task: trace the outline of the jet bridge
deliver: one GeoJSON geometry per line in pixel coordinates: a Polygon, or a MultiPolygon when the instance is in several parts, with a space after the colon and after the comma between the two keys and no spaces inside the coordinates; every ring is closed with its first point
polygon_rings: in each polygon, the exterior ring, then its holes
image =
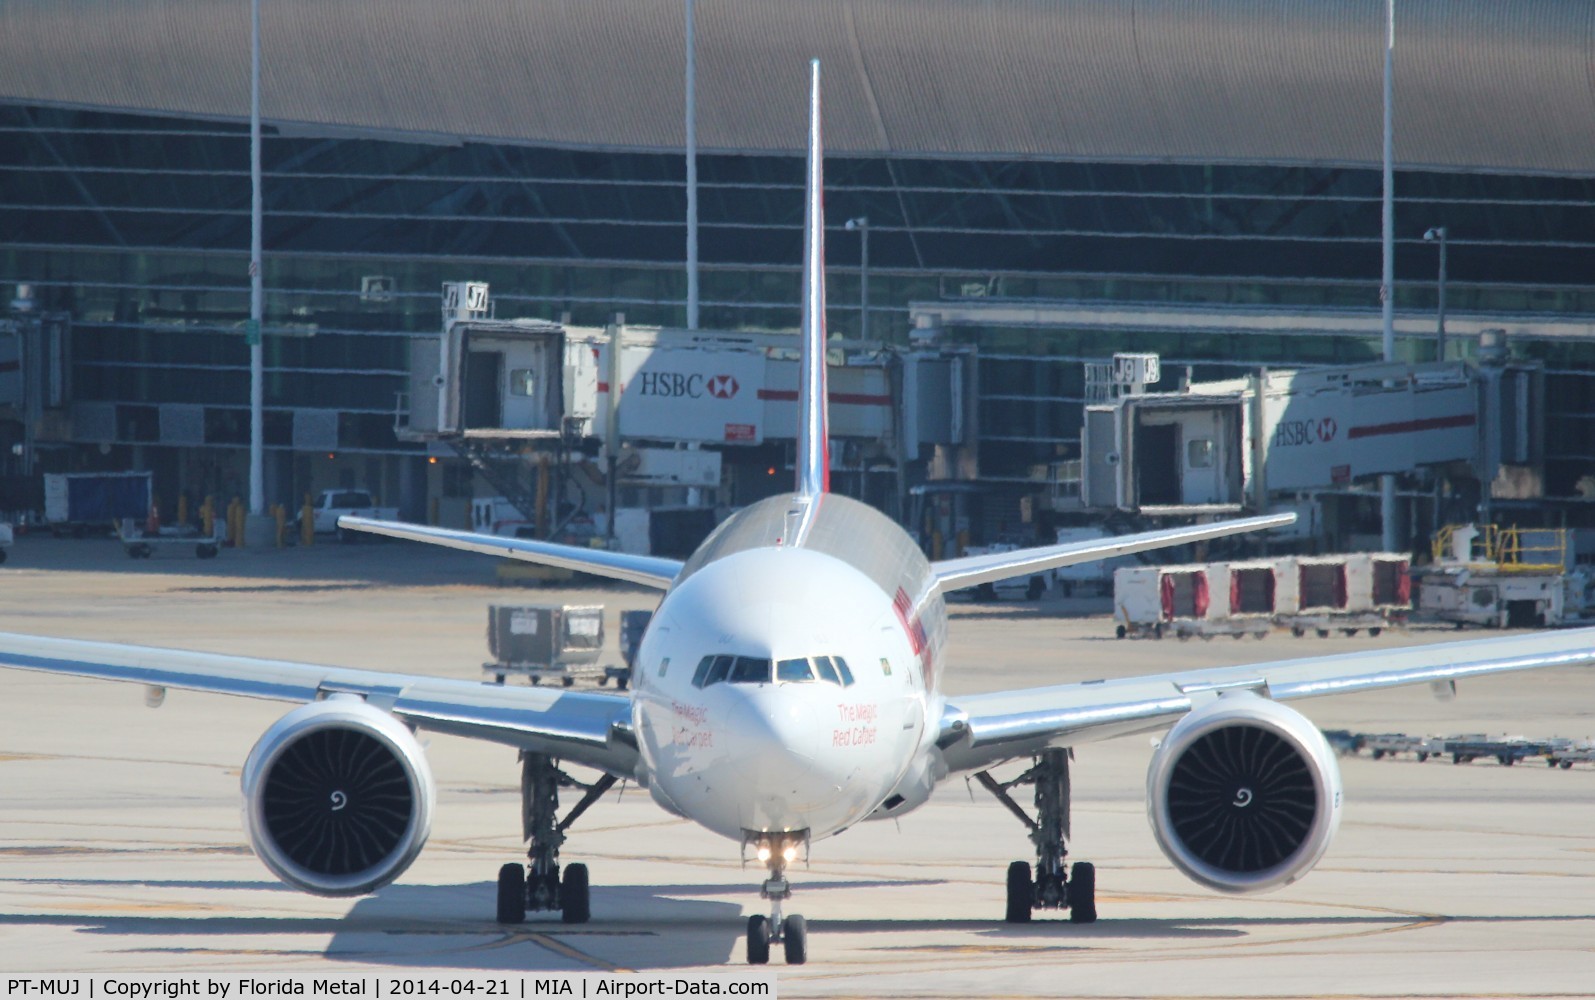
{"type": "Polygon", "coordinates": [[[1420,365],[1379,365],[1300,371],[1263,371],[1246,378],[1189,385],[1177,392],[1130,394],[1086,407],[1082,438],[1081,495],[1083,507],[1155,515],[1189,516],[1268,508],[1272,496],[1344,489],[1377,476],[1429,470],[1491,484],[1502,466],[1538,467],[1542,464],[1543,418],[1542,374],[1537,366],[1517,364],[1486,365],[1454,362],[1420,365]]]}
{"type": "MultiPolygon", "coordinates": [[[[442,334],[412,340],[410,385],[395,409],[395,432],[401,439],[450,445],[532,521],[549,494],[606,509],[596,498],[610,492],[608,459],[613,457],[617,508],[749,503],[788,483],[787,462],[798,425],[798,347],[791,334],[682,330],[617,323],[602,328],[539,320],[494,318],[486,284],[456,283],[445,286],[442,334]],[[572,477],[569,491],[560,481],[528,484],[528,465],[539,465],[531,477],[572,477]]],[[[844,490],[887,510],[904,507],[909,466],[961,445],[972,420],[972,349],[931,347],[902,350],[875,343],[832,341],[828,349],[832,479],[844,490]]]]}

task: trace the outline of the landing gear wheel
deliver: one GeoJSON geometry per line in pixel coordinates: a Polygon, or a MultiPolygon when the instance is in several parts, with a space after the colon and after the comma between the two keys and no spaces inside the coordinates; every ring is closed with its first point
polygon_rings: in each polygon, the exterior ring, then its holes
{"type": "Polygon", "coordinates": [[[1126,637],[1127,631],[1126,627],[1122,624],[1115,627],[1115,634],[1116,638],[1123,639],[1126,637]]]}
{"type": "Polygon", "coordinates": [[[770,948],[770,932],[768,919],[762,915],[755,915],[748,918],[747,931],[747,962],[751,965],[763,965],[768,963],[770,948]]]}
{"type": "Polygon", "coordinates": [[[1026,594],[1026,599],[1030,601],[1036,601],[1045,593],[1046,587],[1044,582],[1038,577],[1032,577],[1027,587],[1026,594]]]}
{"type": "Polygon", "coordinates": [[[497,922],[508,924],[518,924],[524,922],[526,913],[526,886],[524,865],[517,863],[506,863],[500,869],[498,875],[497,908],[497,922]]]}
{"type": "Polygon", "coordinates": [[[1007,872],[1007,888],[1005,921],[1009,923],[1027,923],[1031,921],[1033,908],[1033,885],[1031,867],[1029,863],[1022,861],[1014,861],[1009,866],[1007,872]]]}
{"type": "Polygon", "coordinates": [[[590,918],[590,898],[588,869],[585,864],[575,863],[565,866],[561,883],[560,898],[562,910],[562,921],[567,924],[586,924],[590,918]]]}
{"type": "Polygon", "coordinates": [[[1382,631],[1382,627],[1369,627],[1368,633],[1370,637],[1378,637],[1382,631]]]}
{"type": "Polygon", "coordinates": [[[783,922],[782,942],[787,965],[801,965],[806,963],[806,920],[800,915],[788,915],[783,922]]]}
{"type": "Polygon", "coordinates": [[[1072,867],[1072,875],[1068,883],[1068,898],[1070,906],[1070,920],[1074,923],[1094,923],[1097,918],[1095,902],[1095,878],[1094,865],[1088,862],[1077,862],[1072,867]]]}
{"type": "Polygon", "coordinates": [[[1305,636],[1305,629],[1299,626],[1293,626],[1290,631],[1294,638],[1301,638],[1305,636]]]}

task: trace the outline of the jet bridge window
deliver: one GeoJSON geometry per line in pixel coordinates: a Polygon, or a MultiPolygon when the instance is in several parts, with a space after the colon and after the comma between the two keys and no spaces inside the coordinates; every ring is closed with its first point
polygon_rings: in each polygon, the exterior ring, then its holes
{"type": "Polygon", "coordinates": [[[513,369],[510,374],[510,390],[512,395],[521,396],[531,396],[535,394],[537,386],[536,370],[529,369],[513,369]]]}

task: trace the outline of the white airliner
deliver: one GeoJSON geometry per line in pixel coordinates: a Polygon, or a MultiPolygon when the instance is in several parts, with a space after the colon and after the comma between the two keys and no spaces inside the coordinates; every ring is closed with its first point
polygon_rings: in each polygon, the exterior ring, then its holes
{"type": "Polygon", "coordinates": [[[258,856],[280,879],[314,894],[370,893],[403,874],[427,840],[435,786],[414,729],[494,740],[521,749],[524,829],[530,862],[505,864],[498,880],[497,919],[522,922],[528,910],[558,911],[566,923],[586,922],[590,912],[587,868],[558,860],[569,825],[619,779],[635,780],[663,807],[739,844],[768,868],[761,892],[773,911],[747,919],[746,959],[764,964],[778,942],[789,964],[805,962],[808,936],[802,916],[782,914],[788,865],[819,841],[866,820],[899,816],[920,806],[949,774],[970,774],[1028,826],[1037,860],[1008,866],[1006,921],[1027,922],[1036,909],[1065,908],[1075,923],[1096,920],[1094,868],[1070,857],[1069,747],[1127,733],[1169,730],[1153,753],[1148,779],[1149,817],[1160,848],[1183,874],[1218,891],[1245,892],[1275,888],[1306,874],[1323,855],[1340,820],[1341,786],[1335,758],[1320,731],[1285,701],[1516,670],[1595,662],[1595,629],[947,697],[939,692],[948,637],[945,593],[1054,567],[1289,523],[1289,514],[929,563],[900,527],[866,505],[828,492],[819,75],[811,64],[801,390],[796,489],[731,515],[686,563],[347,517],[341,526],[580,570],[665,592],[638,651],[630,694],[523,688],[189,652],[0,634],[0,665],[303,703],[270,728],[249,755],[242,776],[248,834],[258,856]],[[1018,779],[998,783],[989,769],[1013,759],[1032,762],[1018,779]],[[563,819],[557,811],[560,785],[586,790],[563,819]],[[563,771],[565,763],[597,769],[600,779],[582,785],[563,771]],[[1018,785],[1033,785],[1034,817],[1008,794],[1018,785]]]}

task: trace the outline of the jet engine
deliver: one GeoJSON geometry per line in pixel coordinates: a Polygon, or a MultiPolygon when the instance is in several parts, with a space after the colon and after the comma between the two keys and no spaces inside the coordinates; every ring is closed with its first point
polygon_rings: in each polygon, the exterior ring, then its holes
{"type": "Polygon", "coordinates": [[[251,751],[242,773],[246,828],[257,856],[284,882],[316,895],[338,896],[368,893],[399,877],[416,858],[427,839],[435,789],[427,762],[412,732],[395,717],[355,697],[338,696],[295,709],[270,727],[251,751]]]}
{"type": "Polygon", "coordinates": [[[1306,873],[1320,860],[1339,824],[1342,797],[1340,777],[1334,754],[1319,729],[1298,712],[1250,692],[1226,694],[1186,715],[1172,728],[1153,757],[1148,774],[1148,814],[1159,847],[1177,868],[1195,881],[1219,891],[1240,893],[1262,891],[1288,884],[1306,873]]]}

